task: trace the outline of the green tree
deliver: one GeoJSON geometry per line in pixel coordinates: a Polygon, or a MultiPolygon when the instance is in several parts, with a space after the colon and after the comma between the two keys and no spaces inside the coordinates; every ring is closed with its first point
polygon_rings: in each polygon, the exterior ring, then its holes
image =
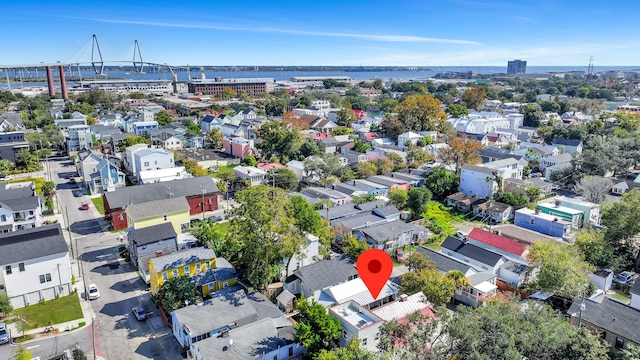
{"type": "Polygon", "coordinates": [[[546,101],[541,101],[539,104],[543,112],[549,112],[556,113],[560,111],[560,106],[556,101],[552,100],[544,100],[546,101]]]}
{"type": "Polygon", "coordinates": [[[12,172],[15,168],[15,164],[9,160],[5,159],[0,159],[0,172],[5,173],[12,172]]]}
{"type": "Polygon", "coordinates": [[[428,152],[417,146],[410,146],[407,155],[406,160],[410,168],[415,168],[428,162],[434,160],[434,156],[433,156],[428,152]]]}
{"type": "Polygon", "coordinates": [[[520,107],[520,113],[524,115],[523,124],[524,126],[535,127],[539,127],[541,122],[545,117],[545,115],[540,106],[541,105],[535,104],[525,104],[520,107]]]}
{"type": "Polygon", "coordinates": [[[173,119],[171,115],[164,110],[160,110],[156,115],[156,120],[158,123],[158,127],[163,127],[169,125],[173,123],[173,119]]]}
{"type": "Polygon", "coordinates": [[[47,199],[51,199],[55,195],[55,191],[56,185],[53,181],[46,181],[42,184],[41,189],[42,195],[47,199]]]}
{"type": "Polygon", "coordinates": [[[307,348],[308,355],[313,357],[323,350],[330,350],[338,347],[341,333],[341,326],[339,322],[326,312],[328,311],[313,299],[309,302],[303,297],[297,301],[296,306],[299,313],[297,323],[294,325],[296,342],[307,348]]]}
{"type": "Polygon", "coordinates": [[[231,99],[236,97],[237,96],[237,92],[231,88],[229,87],[225,87],[222,92],[221,94],[223,99],[231,99]]]}
{"type": "Polygon", "coordinates": [[[406,166],[404,162],[404,160],[401,155],[392,152],[386,155],[387,159],[391,160],[394,165],[394,167],[393,171],[399,171],[405,168],[406,168],[406,166]]]}
{"type": "Polygon", "coordinates": [[[460,174],[461,168],[464,164],[475,164],[480,163],[482,159],[479,155],[479,151],[483,148],[483,145],[473,137],[468,137],[465,135],[459,136],[454,132],[449,134],[448,148],[444,148],[438,151],[443,163],[455,166],[456,174],[460,174]]]}
{"type": "Polygon", "coordinates": [[[196,160],[186,158],[182,158],[181,160],[182,164],[185,168],[186,171],[194,177],[205,176],[207,175],[207,170],[205,170],[202,166],[198,164],[196,160]]]}
{"type": "Polygon", "coordinates": [[[305,232],[313,234],[317,234],[320,229],[324,224],[321,216],[305,198],[299,195],[295,195],[289,198],[289,211],[290,215],[294,220],[301,234],[305,232]]]}
{"type": "Polygon", "coordinates": [[[605,240],[603,232],[587,228],[581,230],[575,235],[574,244],[581,252],[587,262],[597,268],[606,268],[611,267],[614,263],[615,255],[615,249],[605,240]]]}
{"type": "Polygon", "coordinates": [[[267,179],[270,184],[276,187],[286,190],[296,190],[298,186],[298,180],[295,174],[290,170],[286,168],[273,168],[268,171],[267,179]]]}
{"type": "Polygon", "coordinates": [[[225,232],[220,224],[210,219],[204,219],[206,220],[196,222],[189,227],[189,232],[198,240],[198,245],[202,246],[207,245],[214,250],[215,254],[230,260],[237,250],[235,245],[229,238],[225,236],[225,232]]]}
{"type": "Polygon", "coordinates": [[[442,129],[446,119],[446,115],[441,108],[442,102],[427,94],[428,95],[412,95],[408,97],[398,105],[398,120],[403,124],[405,128],[414,131],[438,131],[442,129]]]}
{"type": "Polygon", "coordinates": [[[377,158],[373,161],[376,166],[378,175],[384,175],[393,171],[395,166],[392,160],[391,160],[387,158],[377,158]]]}
{"type": "Polygon", "coordinates": [[[27,150],[21,150],[16,156],[16,165],[17,167],[27,171],[35,171],[39,169],[38,157],[27,150]]]}
{"type": "Polygon", "coordinates": [[[367,161],[365,162],[359,162],[356,166],[356,176],[361,179],[362,179],[366,178],[370,176],[376,175],[378,170],[376,166],[373,162],[369,162],[367,161]]]}
{"type": "Polygon", "coordinates": [[[258,163],[257,159],[253,156],[251,155],[247,155],[242,161],[242,165],[246,166],[250,166],[255,167],[258,163]]]}
{"type": "Polygon", "coordinates": [[[297,156],[296,155],[297,160],[302,161],[307,158],[312,156],[321,155],[322,153],[319,147],[317,142],[312,139],[306,139],[302,144],[299,149],[297,156]]]}
{"type": "Polygon", "coordinates": [[[209,148],[217,150],[223,148],[223,142],[224,138],[222,133],[220,129],[216,127],[207,132],[205,135],[205,142],[209,148]]]}
{"type": "Polygon", "coordinates": [[[391,205],[395,206],[396,208],[400,210],[405,210],[408,199],[408,191],[403,189],[396,188],[389,191],[389,198],[391,205]]]}
{"type": "Polygon", "coordinates": [[[640,253],[634,239],[640,231],[640,223],[637,219],[640,206],[640,191],[634,189],[622,195],[620,201],[603,205],[601,223],[606,227],[604,231],[604,238],[608,245],[615,253],[615,257],[610,265],[615,270],[630,269],[635,266],[636,270],[640,264],[640,253]]]}
{"type": "Polygon", "coordinates": [[[401,276],[401,282],[403,291],[412,294],[422,291],[429,301],[436,306],[448,303],[452,299],[456,286],[456,282],[451,278],[441,275],[437,269],[425,268],[412,272],[407,272],[401,276]]]}
{"type": "Polygon", "coordinates": [[[75,348],[72,353],[73,360],[86,360],[87,358],[84,352],[79,348],[75,348]]]}
{"type": "Polygon", "coordinates": [[[367,243],[359,240],[352,236],[347,234],[343,234],[342,248],[343,252],[349,256],[353,261],[357,261],[357,259],[361,253],[370,248],[367,243]]]}
{"type": "Polygon", "coordinates": [[[494,298],[477,309],[465,308],[459,310],[444,327],[444,345],[441,354],[446,358],[475,359],[510,360],[582,359],[586,360],[607,359],[607,350],[587,329],[574,327],[562,317],[557,316],[554,310],[545,304],[533,303],[523,306],[518,302],[494,298]],[[536,333],[536,337],[528,337],[531,333],[536,333]],[[522,342],[523,337],[529,339],[522,342]]]}
{"type": "Polygon", "coordinates": [[[417,271],[425,269],[429,269],[434,270],[436,269],[435,265],[432,260],[423,253],[419,251],[415,251],[405,260],[405,264],[410,271],[417,271]]]}
{"type": "Polygon", "coordinates": [[[468,110],[466,106],[462,104],[452,104],[447,107],[446,112],[448,114],[455,118],[466,116],[469,114],[468,110]]]}
{"type": "Polygon", "coordinates": [[[426,210],[427,203],[431,200],[432,196],[431,192],[424,186],[420,187],[411,187],[408,192],[408,197],[407,201],[406,206],[411,212],[414,219],[420,218],[426,210]]]}
{"type": "Polygon", "coordinates": [[[635,360],[640,359],[640,348],[636,346],[630,344],[625,346],[625,348],[620,351],[616,360],[635,360]]]}
{"type": "Polygon", "coordinates": [[[440,201],[444,200],[448,196],[458,191],[459,183],[459,175],[448,170],[444,166],[439,166],[432,169],[432,171],[427,174],[424,181],[424,185],[430,190],[434,198],[440,201]]]}
{"type": "Polygon", "coordinates": [[[347,102],[343,104],[342,108],[338,111],[337,118],[337,124],[349,128],[353,122],[357,121],[357,116],[353,111],[350,103],[347,102]]]}
{"type": "Polygon", "coordinates": [[[228,236],[240,245],[237,263],[240,271],[251,283],[264,290],[273,278],[280,274],[282,263],[282,259],[286,259],[300,253],[301,247],[306,243],[299,231],[295,219],[290,216],[287,195],[282,189],[259,185],[236,193],[236,201],[241,205],[229,210],[231,218],[228,236]]]}
{"type": "Polygon", "coordinates": [[[332,135],[337,136],[343,135],[347,135],[352,134],[354,130],[352,128],[344,126],[338,126],[333,129],[332,135]]]}
{"type": "Polygon", "coordinates": [[[279,158],[282,163],[286,163],[294,156],[301,144],[301,139],[299,134],[296,130],[288,128],[287,124],[283,122],[270,122],[265,124],[257,131],[260,138],[262,141],[256,146],[261,150],[263,158],[268,159],[275,157],[279,158]]]}
{"type": "Polygon", "coordinates": [[[346,347],[341,347],[335,348],[331,350],[322,349],[314,358],[314,360],[376,360],[375,354],[365,349],[360,347],[360,340],[355,336],[347,345],[346,347]]]}
{"type": "Polygon", "coordinates": [[[201,298],[192,279],[187,276],[181,276],[177,277],[173,277],[163,282],[158,292],[157,298],[165,312],[168,313],[183,307],[188,303],[193,304],[201,300],[201,298]]]}
{"type": "Polygon", "coordinates": [[[33,358],[31,352],[23,346],[21,344],[15,351],[15,360],[30,360],[33,358]]]}
{"type": "Polygon", "coordinates": [[[588,276],[590,273],[590,266],[585,262],[581,252],[577,247],[564,245],[552,240],[540,240],[529,246],[529,259],[532,266],[539,268],[539,272],[534,282],[527,285],[533,289],[540,290],[565,297],[572,298],[584,292],[589,284],[588,276]]]}
{"type": "Polygon", "coordinates": [[[10,300],[8,296],[4,294],[0,294],[0,314],[5,315],[13,311],[13,308],[11,304],[10,300]]]}
{"type": "Polygon", "coordinates": [[[464,92],[462,96],[462,100],[466,107],[478,110],[483,106],[486,98],[487,93],[485,88],[476,86],[468,89],[464,92]]]}
{"type": "Polygon", "coordinates": [[[123,140],[124,149],[125,148],[138,144],[148,144],[150,143],[148,139],[144,137],[128,136],[126,136],[123,140]]]}

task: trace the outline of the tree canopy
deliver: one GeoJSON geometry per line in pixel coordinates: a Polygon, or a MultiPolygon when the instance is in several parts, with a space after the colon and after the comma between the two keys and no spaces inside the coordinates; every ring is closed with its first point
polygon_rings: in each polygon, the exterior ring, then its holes
{"type": "Polygon", "coordinates": [[[308,354],[312,357],[322,350],[330,350],[338,347],[338,343],[341,333],[341,326],[339,322],[331,316],[323,306],[312,299],[310,303],[303,297],[297,301],[296,305],[299,315],[297,322],[293,327],[296,331],[295,338],[298,343],[306,347],[308,354]]]}
{"type": "Polygon", "coordinates": [[[181,276],[177,277],[173,277],[163,282],[158,293],[157,297],[162,306],[163,309],[168,313],[180,308],[187,306],[185,302],[193,304],[201,300],[200,296],[191,277],[187,276],[181,276]]]}
{"type": "Polygon", "coordinates": [[[441,108],[442,102],[431,95],[427,94],[425,95],[411,95],[399,104],[397,109],[398,115],[398,119],[404,126],[405,130],[416,131],[438,131],[442,129],[446,119],[446,115],[441,108]]]}

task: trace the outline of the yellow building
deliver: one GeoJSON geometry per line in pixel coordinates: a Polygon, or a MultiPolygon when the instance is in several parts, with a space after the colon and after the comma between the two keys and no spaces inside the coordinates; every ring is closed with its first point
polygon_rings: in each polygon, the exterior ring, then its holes
{"type": "Polygon", "coordinates": [[[189,210],[190,208],[189,204],[185,197],[174,197],[165,199],[150,201],[142,203],[127,205],[126,210],[128,225],[130,228],[137,229],[145,228],[151,226],[169,222],[171,223],[176,233],[180,234],[189,226],[190,218],[189,210]]]}
{"type": "Polygon", "coordinates": [[[156,295],[164,281],[175,277],[184,276],[189,276],[193,279],[195,284],[202,295],[206,296],[218,290],[237,284],[237,278],[234,267],[224,258],[217,258],[213,250],[209,248],[198,247],[184,250],[163,256],[152,258],[148,261],[149,267],[151,294],[156,295]]]}

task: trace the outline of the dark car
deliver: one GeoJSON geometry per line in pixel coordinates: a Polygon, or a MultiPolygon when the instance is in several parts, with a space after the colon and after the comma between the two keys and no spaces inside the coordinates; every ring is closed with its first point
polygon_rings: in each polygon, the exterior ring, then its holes
{"type": "Polygon", "coordinates": [[[632,272],[625,271],[621,273],[613,280],[616,282],[623,285],[629,284],[633,279],[634,275],[632,272]]]}
{"type": "Polygon", "coordinates": [[[405,260],[405,254],[403,249],[399,248],[400,249],[396,249],[396,260],[399,262],[404,262],[405,260]]]}
{"type": "Polygon", "coordinates": [[[72,178],[69,179],[69,183],[71,184],[75,184],[77,183],[76,179],[72,177],[72,178]]]}
{"type": "Polygon", "coordinates": [[[132,311],[137,320],[141,321],[147,319],[147,314],[141,306],[137,306],[132,309],[132,311]]]}
{"type": "Polygon", "coordinates": [[[84,195],[84,193],[80,190],[73,190],[72,193],[74,197],[80,197],[84,195]]]}
{"type": "Polygon", "coordinates": [[[214,222],[218,222],[223,220],[223,218],[219,216],[212,216],[208,218],[214,222]]]}

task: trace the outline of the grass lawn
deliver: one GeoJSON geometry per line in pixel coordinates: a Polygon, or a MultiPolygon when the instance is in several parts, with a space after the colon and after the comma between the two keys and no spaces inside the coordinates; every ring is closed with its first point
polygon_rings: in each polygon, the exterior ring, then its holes
{"type": "Polygon", "coordinates": [[[219,178],[226,174],[233,175],[234,173],[233,168],[238,165],[231,165],[229,166],[220,166],[218,167],[218,171],[213,173],[213,176],[217,178],[219,178]]]}
{"type": "Polygon", "coordinates": [[[92,201],[94,205],[100,214],[104,215],[105,211],[104,212],[104,207],[103,198],[101,197],[97,197],[95,198],[91,198],[92,201]]]}
{"type": "Polygon", "coordinates": [[[622,302],[626,304],[629,304],[631,300],[629,295],[621,291],[615,291],[615,293],[612,293],[608,292],[607,295],[608,296],[618,301],[622,302]]]}
{"type": "Polygon", "coordinates": [[[228,232],[230,226],[230,222],[228,221],[224,221],[226,222],[221,222],[217,223],[218,227],[224,235],[225,234],[228,232]]]}
{"type": "Polygon", "coordinates": [[[47,326],[52,323],[58,324],[79,319],[83,317],[78,295],[74,292],[73,294],[55,299],[36,304],[31,305],[27,307],[14,310],[14,313],[22,316],[29,322],[27,326],[29,329],[47,326]]]}
{"type": "Polygon", "coordinates": [[[426,207],[425,226],[432,232],[436,234],[444,234],[452,237],[456,230],[456,223],[463,222],[464,220],[462,216],[458,214],[455,214],[454,210],[436,201],[429,201],[426,207]]]}
{"type": "Polygon", "coordinates": [[[424,244],[423,246],[426,248],[439,252],[441,251],[441,243],[437,242],[433,242],[433,243],[424,244]]]}

